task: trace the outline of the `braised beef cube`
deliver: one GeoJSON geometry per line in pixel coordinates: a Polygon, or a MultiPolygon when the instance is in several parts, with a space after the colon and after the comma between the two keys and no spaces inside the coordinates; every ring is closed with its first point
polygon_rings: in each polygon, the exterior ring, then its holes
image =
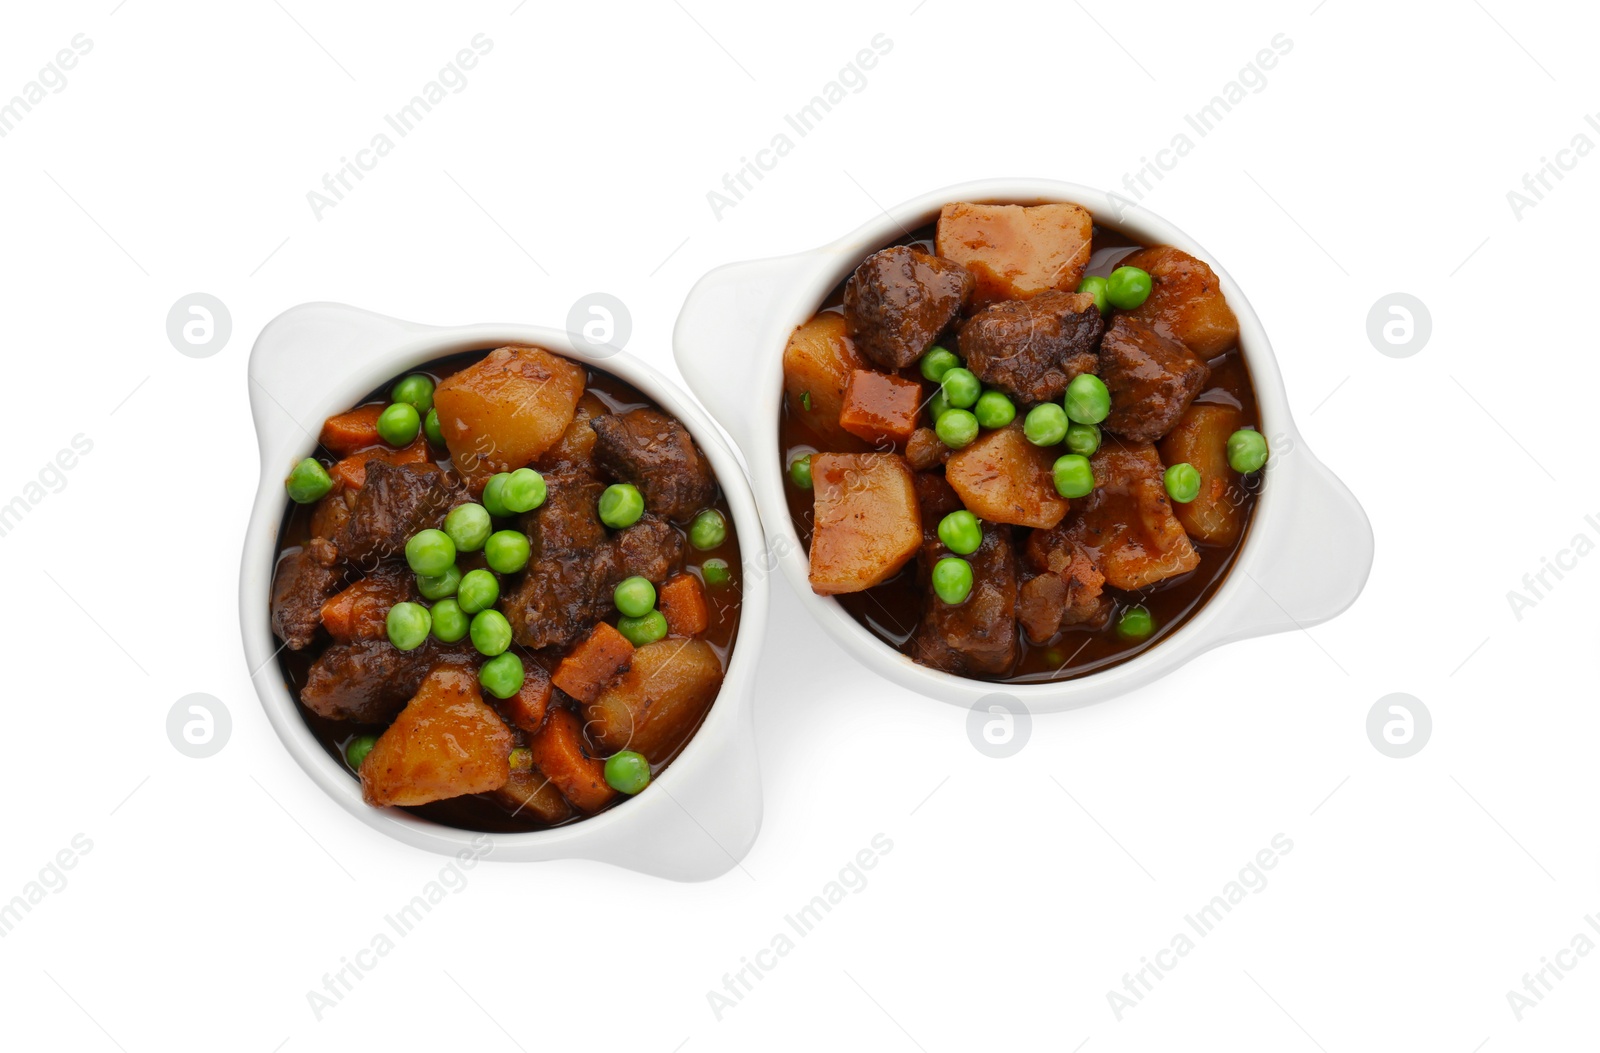
{"type": "Polygon", "coordinates": [[[915,430],[907,441],[905,455],[908,462],[914,470],[923,471],[942,465],[949,459],[952,449],[941,440],[933,428],[921,427],[915,430]]]}
{"type": "Polygon", "coordinates": [[[1066,523],[1050,530],[1037,530],[1031,533],[1024,548],[1023,564],[1035,574],[1025,581],[1019,593],[1018,617],[1031,639],[1043,643],[1061,629],[1074,625],[1105,626],[1114,604],[1103,593],[1105,578],[1093,553],[1081,543],[1066,523]]]}
{"type": "Polygon", "coordinates": [[[919,578],[924,599],[922,619],[907,645],[911,656],[917,662],[958,675],[1004,675],[1014,666],[1018,651],[1016,619],[1017,589],[1017,565],[1009,526],[986,524],[983,543],[976,552],[964,557],[972,567],[974,581],[971,593],[964,602],[952,606],[940,599],[931,586],[931,572],[938,559],[953,554],[938,540],[935,520],[930,530],[927,526],[919,560],[919,578]]]}
{"type": "Polygon", "coordinates": [[[1210,372],[1206,364],[1179,341],[1164,337],[1148,324],[1127,315],[1118,315],[1101,342],[1099,374],[1110,392],[1111,412],[1103,424],[1104,429],[1133,442],[1153,442],[1170,431],[1206,383],[1210,372]]]}
{"type": "Polygon", "coordinates": [[[511,626],[516,643],[532,648],[569,645],[582,638],[609,607],[607,579],[611,574],[611,549],[607,531],[598,516],[598,500],[606,485],[587,474],[546,476],[547,496],[543,506],[521,517],[520,524],[531,540],[531,562],[525,571],[504,586],[502,610],[511,626]]]}
{"type": "Polygon", "coordinates": [[[597,465],[615,479],[636,486],[643,496],[647,510],[671,519],[686,520],[715,500],[717,486],[709,463],[681,422],[655,409],[639,408],[625,414],[596,417],[591,423],[596,436],[593,456],[597,465]]]}
{"type": "Polygon", "coordinates": [[[394,718],[417,691],[430,669],[443,664],[477,667],[468,645],[442,645],[431,639],[412,651],[401,651],[385,639],[364,639],[330,645],[312,666],[300,695],[302,703],[310,710],[326,718],[366,724],[386,724],[394,718]]]}
{"type": "Polygon", "coordinates": [[[604,545],[608,535],[598,513],[598,501],[606,485],[588,473],[546,475],[547,498],[540,507],[522,516],[518,524],[530,539],[532,555],[536,558],[575,554],[588,554],[604,545]]]}
{"type": "Polygon", "coordinates": [[[899,369],[910,365],[919,359],[943,330],[949,326],[972,295],[974,278],[962,265],[904,246],[897,246],[872,254],[856,269],[846,284],[843,305],[849,334],[860,352],[883,369],[899,369]]]}
{"type": "Polygon", "coordinates": [[[374,459],[367,464],[365,482],[354,499],[349,519],[334,540],[342,559],[361,566],[375,566],[379,560],[398,555],[411,536],[423,529],[440,527],[449,508],[470,499],[459,482],[433,465],[423,464],[396,465],[374,459]]]}
{"type": "Polygon", "coordinates": [[[1046,291],[1030,299],[997,303],[970,317],[959,330],[958,345],[967,367],[981,380],[1027,405],[1060,399],[1071,379],[1083,373],[1094,372],[1097,366],[1096,345],[1104,331],[1104,321],[1090,294],[1046,291]]]}
{"type": "Polygon", "coordinates": [[[271,620],[273,631],[292,650],[301,650],[312,642],[321,624],[321,608],[338,590],[344,579],[342,571],[319,560],[310,545],[283,554],[276,567],[272,587],[271,620]]]}
{"type": "Polygon", "coordinates": [[[960,498],[943,475],[933,471],[917,471],[913,480],[916,497],[919,505],[925,535],[931,530],[936,537],[937,525],[945,515],[963,508],[960,498]]]}
{"type": "Polygon", "coordinates": [[[627,577],[640,576],[656,584],[663,582],[681,566],[684,549],[684,536],[666,520],[647,513],[635,524],[618,532],[613,539],[607,579],[609,588],[627,577]]]}

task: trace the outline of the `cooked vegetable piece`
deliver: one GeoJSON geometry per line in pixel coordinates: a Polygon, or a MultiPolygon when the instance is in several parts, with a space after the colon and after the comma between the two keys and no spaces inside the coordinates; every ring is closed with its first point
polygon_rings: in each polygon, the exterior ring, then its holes
{"type": "Polygon", "coordinates": [[[1064,406],[1069,419],[1073,424],[1096,426],[1106,419],[1111,409],[1111,397],[1106,385],[1097,375],[1083,374],[1073,379],[1067,388],[1064,400],[1064,406]]]}
{"type": "Polygon", "coordinates": [[[1078,285],[1076,291],[1094,296],[1096,306],[1102,315],[1108,313],[1110,306],[1107,294],[1108,283],[1106,277],[1096,276],[1086,276],[1078,285]]]}
{"type": "Polygon", "coordinates": [[[486,540],[493,530],[491,515],[483,505],[476,503],[467,503],[454,508],[447,514],[443,527],[444,532],[450,537],[458,552],[473,552],[481,550],[486,540]]]}
{"type": "Polygon", "coordinates": [[[664,615],[658,610],[652,610],[645,615],[636,617],[624,616],[618,619],[617,630],[631,643],[637,648],[664,638],[668,635],[669,628],[664,615]]]}
{"type": "Polygon", "coordinates": [[[707,584],[714,587],[726,585],[731,581],[731,570],[729,565],[724,559],[714,558],[705,561],[701,566],[702,573],[707,584]]]}
{"type": "Polygon", "coordinates": [[[485,560],[491,569],[503,574],[515,573],[525,567],[530,557],[530,546],[528,536],[519,530],[508,529],[495,532],[486,541],[484,547],[485,560]]]}
{"type": "Polygon", "coordinates": [[[476,494],[494,473],[524,467],[555,444],[572,422],[579,399],[584,393],[586,377],[583,367],[543,349],[530,347],[502,347],[491,352],[483,359],[443,380],[433,394],[441,429],[455,466],[476,494]]]}
{"type": "Polygon", "coordinates": [[[709,623],[709,614],[702,584],[698,578],[688,572],[675,575],[664,584],[660,592],[660,609],[672,634],[682,636],[694,636],[705,631],[709,623]]]}
{"type": "Polygon", "coordinates": [[[841,426],[840,417],[849,380],[855,370],[870,367],[847,334],[845,317],[840,312],[824,312],[798,327],[790,337],[783,356],[784,384],[789,413],[801,421],[820,438],[832,445],[842,441],[852,450],[858,448],[854,438],[841,426]]]}
{"type": "Polygon", "coordinates": [[[633,795],[643,790],[649,784],[651,777],[649,762],[640,754],[631,750],[623,750],[608,758],[605,764],[605,776],[608,784],[624,794],[633,795]]]}
{"type": "Polygon", "coordinates": [[[473,615],[492,607],[499,598],[499,581],[492,572],[481,567],[468,572],[461,578],[457,588],[457,600],[463,613],[473,615]]]}
{"type": "Polygon", "coordinates": [[[421,429],[421,417],[416,408],[408,403],[396,403],[388,405],[379,416],[377,424],[378,432],[385,443],[397,448],[404,447],[417,439],[421,429]]]}
{"type": "Polygon", "coordinates": [[[858,369],[851,373],[840,414],[840,427],[875,447],[885,444],[902,445],[908,441],[916,427],[922,399],[922,386],[918,382],[869,369],[858,369]]]}
{"type": "Polygon", "coordinates": [[[512,811],[512,815],[530,815],[551,826],[556,825],[572,817],[573,808],[548,777],[537,769],[512,772],[506,784],[494,792],[495,800],[512,811]]]}
{"type": "Polygon", "coordinates": [[[1078,205],[1059,203],[1028,206],[963,203],[945,204],[938,222],[936,241],[938,255],[962,263],[975,277],[974,306],[981,307],[997,301],[1027,299],[1049,290],[1072,290],[1077,286],[1090,259],[1093,222],[1089,212],[1078,205]]]}
{"type": "Polygon", "coordinates": [[[964,409],[951,409],[941,415],[935,426],[935,433],[942,443],[953,450],[966,447],[976,439],[980,430],[979,423],[975,415],[964,409]]]}
{"type": "Polygon", "coordinates": [[[810,490],[812,486],[810,459],[812,455],[808,452],[790,460],[788,467],[788,474],[792,483],[801,489],[810,490]]]}
{"type": "Polygon", "coordinates": [[[645,576],[633,575],[619,582],[613,590],[613,603],[622,615],[630,617],[641,617],[654,608],[657,600],[657,592],[654,586],[645,576]]]}
{"type": "Polygon", "coordinates": [[[983,392],[972,410],[979,424],[985,428],[994,429],[1006,426],[1014,420],[1016,415],[1016,408],[1012,401],[1003,392],[996,390],[983,392]]]}
{"type": "Polygon", "coordinates": [[[964,559],[954,556],[940,558],[931,572],[931,586],[942,602],[955,606],[965,601],[972,590],[973,580],[972,566],[964,559]]]}
{"type": "Polygon", "coordinates": [[[455,562],[456,552],[454,544],[445,532],[436,528],[426,528],[416,533],[407,541],[404,549],[407,562],[415,574],[433,576],[444,574],[455,562]]]}
{"type": "Polygon", "coordinates": [[[481,655],[492,658],[505,652],[510,645],[512,638],[512,631],[507,620],[499,610],[482,610],[471,618],[469,633],[473,645],[481,655]]]}
{"type": "Polygon", "coordinates": [[[630,669],[604,689],[585,710],[589,731],[597,744],[609,751],[628,749],[638,752],[654,763],[663,763],[695,727],[716,696],[724,674],[714,648],[702,640],[673,638],[648,644],[635,651],[630,669]]]}
{"type": "Polygon", "coordinates": [[[1245,474],[1260,470],[1266,463],[1269,453],[1265,437],[1255,428],[1241,428],[1229,436],[1226,448],[1228,464],[1237,472],[1245,474]]]}
{"type": "Polygon", "coordinates": [[[425,439],[420,438],[399,449],[380,446],[359,451],[343,458],[327,470],[335,482],[350,489],[361,489],[365,484],[367,469],[371,461],[379,461],[393,465],[417,464],[424,465],[432,463],[432,456],[425,439]]]}
{"type": "Polygon", "coordinates": [[[631,484],[611,484],[602,493],[598,502],[598,512],[600,520],[607,526],[620,529],[630,526],[639,520],[645,509],[645,502],[639,490],[631,484]]]}
{"type": "Polygon", "coordinates": [[[371,574],[344,589],[326,601],[320,609],[320,620],[331,636],[337,641],[345,642],[356,639],[379,639],[387,637],[386,618],[389,609],[397,603],[416,598],[415,578],[395,563],[383,563],[371,574]]]}
{"type": "Polygon", "coordinates": [[[1093,490],[1093,474],[1088,458],[1080,454],[1069,453],[1058,458],[1053,465],[1052,474],[1057,492],[1063,497],[1071,499],[1084,497],[1093,490]]]}
{"type": "Polygon", "coordinates": [[[861,354],[886,371],[913,365],[957,316],[972,294],[973,278],[959,263],[925,253],[908,246],[895,246],[872,254],[855,269],[845,286],[843,304],[847,330],[861,354]]]}
{"type": "Polygon", "coordinates": [[[362,406],[348,412],[331,416],[325,422],[319,436],[319,443],[341,458],[382,441],[377,428],[378,419],[385,407],[381,402],[362,406]]]}
{"type": "Polygon", "coordinates": [[[443,643],[455,643],[466,637],[470,626],[469,616],[462,609],[457,599],[453,597],[437,601],[429,610],[432,621],[432,632],[435,639],[443,643]]]}
{"type": "Polygon", "coordinates": [[[635,652],[634,646],[613,626],[605,622],[595,624],[590,634],[562,659],[551,678],[554,685],[570,696],[582,702],[592,701],[613,678],[628,668],[635,652]]]}
{"type": "Polygon", "coordinates": [[[361,764],[376,743],[378,736],[368,734],[358,736],[351,740],[347,746],[345,752],[347,763],[354,769],[359,770],[361,764]]]}
{"type": "Polygon", "coordinates": [[[1190,503],[1198,497],[1202,483],[1199,471],[1191,464],[1181,462],[1167,467],[1163,477],[1164,486],[1170,499],[1175,503],[1180,505],[1190,503]]]}
{"type": "Polygon", "coordinates": [[[1133,315],[1120,314],[1103,337],[1100,354],[1100,376],[1109,392],[1111,411],[1102,424],[1104,429],[1133,442],[1153,442],[1170,431],[1208,380],[1208,365],[1177,340],[1165,337],[1133,315]]]}
{"type": "Polygon", "coordinates": [[[390,607],[386,615],[385,623],[387,636],[392,645],[402,651],[413,651],[426,643],[432,628],[431,616],[427,608],[415,602],[403,601],[390,607]]]}
{"type": "Polygon", "coordinates": [[[1124,265],[1141,268],[1151,276],[1152,288],[1148,297],[1132,316],[1149,323],[1161,334],[1182,343],[1201,359],[1209,359],[1237,343],[1239,330],[1237,318],[1227,303],[1216,274],[1205,262],[1169,245],[1140,249],[1120,262],[1124,265]]]}
{"type": "Polygon", "coordinates": [[[1054,527],[1067,514],[1068,504],[1055,490],[1052,474],[1054,459],[1051,450],[1034,444],[1025,436],[1024,429],[1015,424],[983,435],[978,441],[952,455],[946,466],[946,477],[968,510],[984,521],[1040,528],[1054,527]]]}
{"type": "Polygon", "coordinates": [[[510,775],[508,758],[514,741],[510,730],[481,697],[475,673],[458,667],[442,666],[431,671],[409,703],[376,743],[361,765],[363,796],[370,805],[414,806],[452,797],[496,790],[506,783],[510,775]]]}
{"type": "Polygon", "coordinates": [[[1229,464],[1227,447],[1230,435],[1240,426],[1241,413],[1232,406],[1216,403],[1197,403],[1190,406],[1173,430],[1161,441],[1159,449],[1163,461],[1169,464],[1188,463],[1198,469],[1201,481],[1198,495],[1190,502],[1178,505],[1174,513],[1191,538],[1205,545],[1227,545],[1236,540],[1243,526],[1242,490],[1238,489],[1240,480],[1229,464]]]}
{"type": "Polygon", "coordinates": [[[419,415],[427,415],[433,409],[433,396],[435,385],[432,379],[425,374],[415,373],[406,376],[396,383],[391,390],[391,400],[395,403],[409,404],[415,408],[419,415]]]}
{"type": "Polygon", "coordinates": [[[725,518],[720,511],[713,509],[704,509],[696,515],[690,526],[688,534],[690,543],[697,549],[704,551],[717,548],[725,542],[727,535],[727,526],[725,518]]]}
{"type": "Polygon", "coordinates": [[[552,683],[549,675],[542,666],[535,662],[526,663],[522,685],[512,697],[501,701],[497,707],[506,720],[514,726],[528,732],[537,732],[544,720],[552,697],[552,683]]]}
{"type": "Polygon", "coordinates": [[[952,408],[969,409],[975,404],[982,392],[982,386],[977,376],[971,371],[963,367],[956,367],[946,371],[940,382],[940,389],[952,408]]]}
{"type": "Polygon", "coordinates": [[[1023,433],[1027,440],[1035,446],[1044,447],[1054,446],[1062,442],[1068,433],[1070,423],[1066,413],[1060,404],[1049,402],[1034,406],[1028,413],[1023,422],[1023,433]]]}
{"type": "Polygon", "coordinates": [[[1152,289],[1152,281],[1149,273],[1136,266],[1119,266],[1108,276],[1106,288],[1106,297],[1110,305],[1121,310],[1133,311],[1146,301],[1152,289]]]}
{"type": "Polygon", "coordinates": [[[1028,300],[996,303],[968,319],[959,330],[958,345],[975,377],[1026,404],[1047,402],[1059,399],[1071,379],[1097,369],[1096,347],[1106,325],[1089,294],[1048,291],[1028,300]]]}
{"type": "Polygon", "coordinates": [[[856,454],[818,453],[812,458],[815,526],[810,548],[810,582],[814,591],[824,595],[859,591],[872,587],[896,573],[915,554],[921,541],[921,526],[910,467],[899,456],[884,453],[856,454]]]}
{"type": "Polygon", "coordinates": [[[535,768],[546,775],[566,799],[581,812],[592,813],[607,805],[617,794],[604,779],[604,762],[589,753],[578,717],[569,710],[552,706],[540,731],[530,737],[528,744],[535,768]]]}
{"type": "Polygon", "coordinates": [[[526,513],[542,505],[547,495],[547,487],[542,475],[530,468],[523,467],[512,471],[503,485],[503,490],[500,496],[501,502],[508,511],[514,514],[526,513]]]}
{"type": "Polygon", "coordinates": [[[938,523],[937,532],[940,541],[953,552],[959,555],[968,555],[976,551],[982,543],[983,532],[981,523],[973,513],[964,509],[959,509],[943,516],[938,523]]]}
{"type": "Polygon", "coordinates": [[[948,371],[962,366],[961,359],[951,351],[939,345],[933,345],[918,362],[919,372],[926,379],[938,384],[948,371]]]}
{"type": "Polygon", "coordinates": [[[1148,609],[1141,605],[1136,605],[1123,610],[1117,621],[1116,630],[1118,635],[1127,640],[1141,640],[1150,636],[1154,629],[1154,621],[1148,609]]]}

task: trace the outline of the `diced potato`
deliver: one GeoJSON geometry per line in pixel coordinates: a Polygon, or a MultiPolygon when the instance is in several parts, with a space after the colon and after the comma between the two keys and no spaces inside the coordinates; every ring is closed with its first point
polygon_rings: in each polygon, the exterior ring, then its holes
{"type": "Polygon", "coordinates": [[[660,591],[658,607],[666,619],[670,633],[680,636],[694,636],[705,631],[709,623],[709,613],[703,587],[699,578],[692,574],[686,572],[675,575],[664,583],[660,591]]]}
{"type": "Polygon", "coordinates": [[[936,254],[963,264],[975,277],[977,285],[970,307],[973,312],[1001,300],[1026,299],[1050,289],[1075,291],[1091,258],[1092,219],[1089,212],[1077,205],[1061,203],[1030,206],[954,203],[943,206],[937,228],[936,254]]]}
{"type": "Polygon", "coordinates": [[[871,445],[881,448],[891,445],[903,446],[915,431],[922,401],[922,385],[915,381],[869,369],[853,370],[847,386],[839,420],[842,428],[871,445]]]}
{"type": "Polygon", "coordinates": [[[1239,329],[1237,318],[1227,303],[1216,274],[1205,262],[1171,246],[1158,246],[1139,250],[1121,261],[1121,265],[1139,267],[1152,275],[1152,291],[1144,303],[1131,314],[1146,321],[1159,332],[1182,343],[1202,359],[1210,358],[1237,344],[1239,329]]]}
{"type": "Polygon", "coordinates": [[[698,724],[716,696],[724,674],[715,650],[701,639],[663,639],[640,647],[628,672],[608,687],[585,709],[589,732],[597,743],[610,752],[626,749],[637,751],[653,763],[663,763],[698,724]]]}
{"type": "Polygon", "coordinates": [[[366,449],[343,458],[328,470],[335,483],[352,490],[359,489],[364,485],[367,461],[375,459],[394,464],[422,464],[431,462],[432,455],[425,438],[419,433],[416,439],[406,447],[398,449],[382,446],[366,449]]]}
{"type": "Polygon", "coordinates": [[[785,348],[783,359],[784,381],[789,412],[804,422],[819,438],[848,450],[860,449],[860,444],[839,424],[848,382],[853,371],[870,366],[855,348],[847,333],[844,315],[837,312],[826,312],[817,315],[796,329],[785,348]]]}
{"type": "Polygon", "coordinates": [[[575,812],[549,777],[537,770],[513,772],[506,784],[494,792],[494,797],[500,804],[513,810],[513,815],[526,815],[534,817],[549,825],[555,825],[571,817],[575,812]]]}
{"type": "Polygon", "coordinates": [[[628,666],[634,652],[633,644],[608,622],[598,622],[587,637],[562,659],[551,679],[554,685],[573,698],[585,702],[592,701],[605,685],[628,666]]]}
{"type": "Polygon", "coordinates": [[[921,542],[921,522],[912,471],[901,456],[884,453],[847,454],[817,453],[811,459],[814,490],[814,531],[810,548],[810,584],[815,592],[825,595],[861,591],[877,585],[899,571],[916,552],[921,542]]]}
{"type": "Polygon", "coordinates": [[[972,444],[952,454],[946,464],[946,478],[969,511],[985,521],[1046,529],[1057,524],[1068,512],[1068,503],[1055,489],[1052,472],[1054,452],[1028,442],[1020,421],[986,434],[972,444]]]}
{"type": "Polygon", "coordinates": [[[564,708],[551,708],[541,730],[528,740],[535,769],[544,773],[571,804],[585,813],[597,812],[617,794],[604,779],[604,761],[591,755],[584,740],[582,727],[576,715],[564,708]]]}
{"type": "Polygon", "coordinates": [[[430,672],[410,702],[378,740],[360,767],[364,800],[375,806],[413,806],[457,796],[493,791],[505,785],[509,777],[509,756],[513,742],[512,732],[481,698],[476,671],[454,666],[440,666],[430,672]]]}
{"type": "Polygon", "coordinates": [[[560,439],[572,421],[585,387],[587,373],[582,366],[537,347],[502,347],[440,383],[434,397],[440,428],[455,465],[476,494],[493,474],[526,466],[560,439]]]}
{"type": "Polygon", "coordinates": [[[366,447],[379,444],[382,440],[377,428],[377,420],[385,408],[385,404],[375,403],[327,418],[319,437],[320,444],[338,456],[343,457],[366,447]]]}
{"type": "Polygon", "coordinates": [[[513,726],[529,732],[536,732],[544,720],[552,695],[552,683],[549,675],[542,666],[535,662],[525,662],[525,672],[522,686],[514,696],[499,703],[499,710],[513,726]]]}
{"type": "Polygon", "coordinates": [[[1174,513],[1191,538],[1204,544],[1228,545],[1237,539],[1243,524],[1243,512],[1238,502],[1244,493],[1239,487],[1240,478],[1228,464],[1226,448],[1229,436],[1242,425],[1242,414],[1234,407],[1222,404],[1197,403],[1190,406],[1176,426],[1158,445],[1165,466],[1187,461],[1201,473],[1200,495],[1188,504],[1175,504],[1174,513]]]}

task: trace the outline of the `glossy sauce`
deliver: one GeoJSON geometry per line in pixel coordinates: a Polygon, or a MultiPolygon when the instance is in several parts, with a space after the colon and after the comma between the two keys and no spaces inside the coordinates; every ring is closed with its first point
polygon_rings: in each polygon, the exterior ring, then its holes
{"type": "MultiPolygon", "coordinates": [[[[969,677],[1000,682],[1029,683],[1067,680],[1097,672],[1134,657],[1176,631],[1222,584],[1250,530],[1255,502],[1266,473],[1236,479],[1230,495],[1244,510],[1245,528],[1234,543],[1219,547],[1194,542],[1202,561],[1196,569],[1133,593],[1104,587],[1118,605],[1105,629],[1073,626],[1036,645],[1018,625],[1019,658],[1007,675],[969,677]],[[1157,628],[1147,639],[1130,642],[1117,636],[1114,626],[1122,608],[1142,603],[1152,615],[1157,628]]],[[[885,643],[903,653],[922,615],[923,591],[919,587],[916,557],[894,577],[871,589],[834,597],[854,618],[885,643]]],[[[1244,425],[1260,428],[1259,411],[1247,367],[1236,347],[1210,360],[1210,383],[1194,401],[1222,403],[1240,408],[1244,425]]],[[[785,464],[806,453],[828,450],[827,445],[789,406],[785,397],[779,424],[779,441],[785,464]]],[[[1119,233],[1096,225],[1093,232],[1093,252],[1087,274],[1108,275],[1121,259],[1142,246],[1119,233]]],[[[785,481],[785,490],[792,521],[801,541],[809,548],[813,530],[812,493],[785,481]]],[[[890,244],[908,245],[933,255],[935,226],[931,224],[890,244]]],[[[922,383],[925,403],[939,387],[923,379],[915,365],[899,371],[899,375],[922,383]]],[[[842,311],[843,281],[820,306],[819,311],[842,311]]],[[[1025,529],[1013,527],[1018,545],[1019,570],[1025,529]]],[[[953,334],[948,331],[937,342],[955,349],[953,334]]],[[[1027,408],[1018,404],[1019,421],[1027,408]]],[[[921,424],[932,426],[924,414],[921,424]]]]}

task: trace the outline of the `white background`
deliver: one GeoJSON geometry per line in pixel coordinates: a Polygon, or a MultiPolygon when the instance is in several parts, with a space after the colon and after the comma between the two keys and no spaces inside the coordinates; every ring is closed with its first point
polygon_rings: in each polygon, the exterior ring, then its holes
{"type": "Polygon", "coordinates": [[[94,48],[0,144],[0,260],[7,390],[0,501],[11,500],[80,432],[94,449],[5,537],[5,826],[0,901],[19,893],[79,833],[94,847],[0,943],[0,1041],[10,1048],[344,1050],[378,1044],[482,1049],[1029,1048],[1497,1051],[1595,1048],[1600,952],[1585,959],[1519,1022],[1506,999],[1596,913],[1594,599],[1600,560],[1585,558],[1518,620],[1506,594],[1595,525],[1593,302],[1599,159],[1585,155],[1536,206],[1515,213],[1506,194],[1583,131],[1598,144],[1593,17],[1576,4],[1438,2],[965,4],[935,0],[794,7],[709,0],[623,5],[101,1],[12,7],[0,35],[0,100],[20,88],[79,32],[94,48]],[[848,231],[892,202],[966,178],[1034,174],[1112,189],[1185,130],[1195,146],[1142,202],[1197,237],[1244,287],[1272,336],[1305,439],[1363,500],[1378,537],[1373,578],[1353,610],[1321,628],[1225,647],[1136,695],[1036,721],[1020,755],[992,761],[968,743],[964,712],[881,684],[840,654],[777,585],[755,708],[766,797],[765,828],[744,866],[709,884],[679,885],[593,864],[485,865],[318,1022],[306,999],[444,864],[359,825],[310,784],[265,723],[241,651],[235,614],[237,557],[257,474],[243,367],[262,324],[299,301],[333,299],[427,322],[518,321],[560,326],[577,296],[603,289],[632,308],[632,351],[672,374],[668,334],[689,284],[716,263],[801,249],[848,231]],[[315,219],[305,196],[480,32],[494,50],[343,202],[315,219]],[[1107,1004],[1112,991],[1280,832],[1295,846],[1250,897],[1120,1021],[1107,1004]],[[838,908],[719,1022],[706,998],[880,832],[894,848],[838,908]],[[882,32],[893,50],[739,205],[715,216],[706,195],[882,32]],[[233,737],[217,757],[192,761],[168,744],[165,714],[189,692],[215,694],[232,712],[233,737]],[[1422,698],[1435,720],[1432,741],[1410,760],[1381,756],[1364,730],[1373,702],[1397,690],[1422,698]],[[167,309],[195,290],[223,299],[234,336],[214,358],[184,358],[165,337],[167,309]],[[1425,301],[1433,336],[1414,358],[1381,356],[1365,334],[1369,307],[1396,290],[1425,301]],[[1293,48],[1208,136],[1184,124],[1281,32],[1293,48]]]}

